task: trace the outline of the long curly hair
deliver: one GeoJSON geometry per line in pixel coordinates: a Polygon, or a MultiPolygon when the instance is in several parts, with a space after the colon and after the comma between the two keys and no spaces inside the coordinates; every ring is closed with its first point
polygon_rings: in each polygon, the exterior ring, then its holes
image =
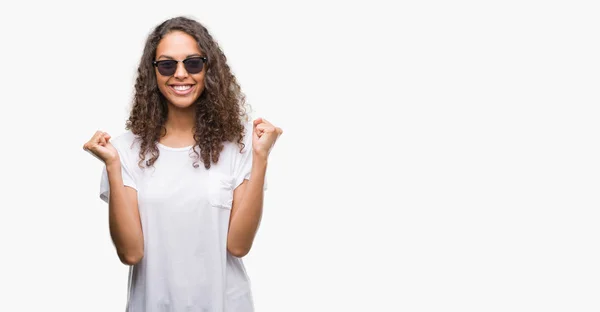
{"type": "Polygon", "coordinates": [[[205,27],[195,20],[185,17],[176,17],[165,21],[156,27],[147,38],[137,72],[133,102],[129,118],[126,122],[126,129],[132,131],[140,142],[139,167],[152,166],[159,157],[158,141],[166,132],[165,123],[167,119],[168,111],[167,101],[158,88],[155,71],[152,63],[155,59],[158,44],[163,37],[173,31],[182,31],[193,37],[197,42],[200,50],[204,53],[208,60],[206,64],[205,89],[194,104],[195,108],[194,146],[193,150],[196,157],[193,167],[199,167],[196,161],[201,160],[207,170],[211,167],[211,161],[217,163],[225,141],[237,142],[241,149],[243,149],[244,122],[248,121],[245,97],[236,79],[227,63],[227,59],[217,43],[205,27]]]}

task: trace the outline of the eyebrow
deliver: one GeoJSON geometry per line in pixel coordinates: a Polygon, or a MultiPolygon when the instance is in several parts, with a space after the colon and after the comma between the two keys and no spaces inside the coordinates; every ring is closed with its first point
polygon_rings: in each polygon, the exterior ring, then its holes
{"type": "MultiPolygon", "coordinates": [[[[162,58],[165,58],[170,60],[174,60],[174,58],[170,56],[166,55],[161,55],[156,59],[158,60],[162,58]]],[[[186,59],[192,57],[203,57],[203,55],[196,53],[189,55],[186,56],[186,59]]]]}

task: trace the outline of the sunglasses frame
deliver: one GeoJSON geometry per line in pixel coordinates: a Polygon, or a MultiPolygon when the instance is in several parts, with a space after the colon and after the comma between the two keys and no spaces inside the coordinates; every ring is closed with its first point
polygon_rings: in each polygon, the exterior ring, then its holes
{"type": "MultiPolygon", "coordinates": [[[[154,67],[158,67],[159,63],[169,61],[176,62],[175,71],[170,75],[164,75],[158,70],[161,75],[166,76],[173,76],[177,70],[178,63],[181,62],[185,65],[184,66],[185,70],[189,73],[188,69],[185,67],[186,61],[194,59],[201,59],[203,63],[203,68],[207,63],[208,59],[207,57],[193,56],[180,61],[181,60],[177,60],[169,59],[165,60],[153,61],[152,63],[154,67]]],[[[202,70],[198,72],[199,74],[202,70]]]]}

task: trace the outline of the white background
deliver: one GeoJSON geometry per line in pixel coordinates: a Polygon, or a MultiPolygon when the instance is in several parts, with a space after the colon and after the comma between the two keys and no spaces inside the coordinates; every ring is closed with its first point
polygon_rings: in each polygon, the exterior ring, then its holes
{"type": "Polygon", "coordinates": [[[193,16],[206,25],[221,45],[257,116],[263,116],[285,130],[271,156],[263,222],[252,250],[245,261],[252,282],[257,311],[600,311],[600,272],[599,149],[600,13],[593,1],[413,1],[401,2],[367,1],[229,2],[225,1],[97,2],[5,2],[0,9],[0,84],[1,92],[0,199],[0,311],[124,311],[128,268],[119,262],[108,233],[107,206],[98,198],[101,164],[80,148],[97,128],[115,135],[123,132],[144,40],[153,27],[165,19],[179,15],[193,16]]]}

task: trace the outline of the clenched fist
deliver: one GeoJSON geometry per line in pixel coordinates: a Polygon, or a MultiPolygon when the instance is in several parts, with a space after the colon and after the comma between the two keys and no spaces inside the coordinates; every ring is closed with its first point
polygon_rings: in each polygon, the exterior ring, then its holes
{"type": "Polygon", "coordinates": [[[284,132],[281,128],[276,127],[266,120],[262,118],[257,118],[253,123],[253,148],[254,154],[266,160],[271,150],[279,136],[284,132]]]}
{"type": "Polygon", "coordinates": [[[91,153],[98,158],[104,162],[107,166],[114,163],[118,163],[120,161],[118,152],[115,148],[109,141],[111,137],[110,135],[106,133],[101,131],[97,131],[90,140],[83,145],[83,149],[91,153]]]}

